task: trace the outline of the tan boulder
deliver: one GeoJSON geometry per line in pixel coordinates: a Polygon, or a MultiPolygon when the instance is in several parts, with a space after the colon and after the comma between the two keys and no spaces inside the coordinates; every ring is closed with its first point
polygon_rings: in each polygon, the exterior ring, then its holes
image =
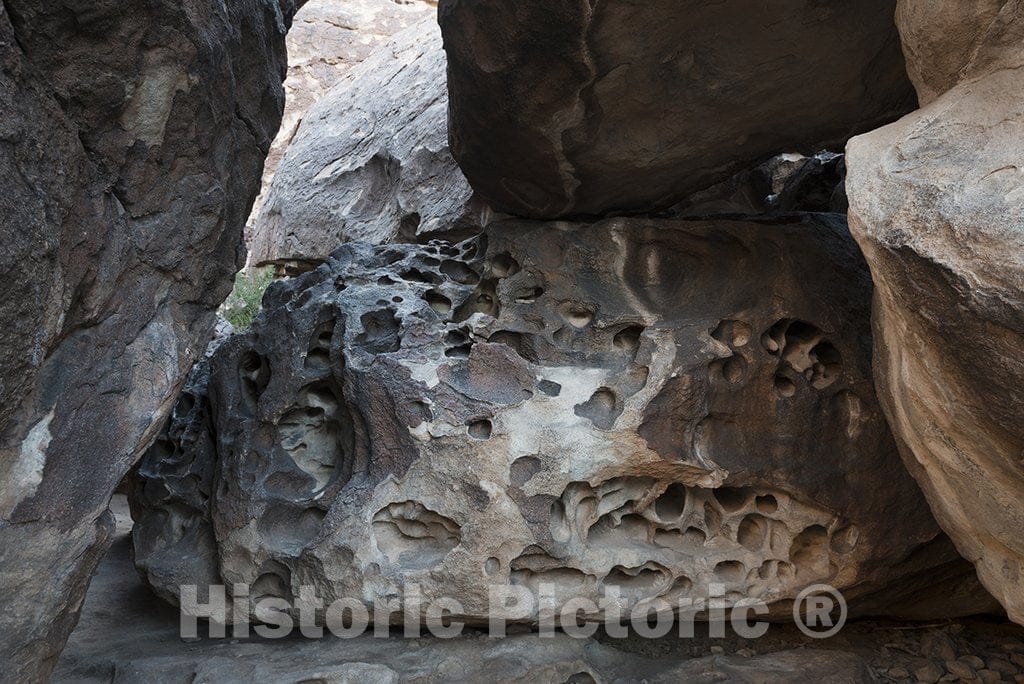
{"type": "MultiPolygon", "coordinates": [[[[982,583],[1001,601],[1013,620],[1024,621],[1024,295],[1024,2],[1004,2],[995,18],[985,20],[985,42],[962,72],[963,80],[922,109],[893,124],[850,141],[847,158],[851,229],[869,261],[876,286],[874,310],[875,372],[881,400],[910,469],[924,489],[932,509],[963,555],[975,563],[982,583]]],[[[920,11],[901,13],[901,27],[910,43],[950,18],[920,11]]],[[[911,71],[923,79],[922,100],[954,73],[926,71],[911,58],[911,71]]],[[[953,30],[949,51],[963,53],[962,35],[953,30]]],[[[928,52],[941,51],[941,39],[934,34],[928,52]]]]}

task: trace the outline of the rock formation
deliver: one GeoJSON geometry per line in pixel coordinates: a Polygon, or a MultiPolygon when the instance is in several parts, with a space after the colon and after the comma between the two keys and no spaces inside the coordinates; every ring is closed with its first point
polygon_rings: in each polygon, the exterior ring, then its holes
{"type": "Polygon", "coordinates": [[[1000,13],[1013,4],[1003,0],[975,0],[968,2],[953,0],[935,0],[924,3],[913,0],[897,0],[896,20],[906,61],[907,72],[917,91],[920,105],[927,105],[959,82],[967,68],[977,60],[978,56],[996,47],[989,32],[1000,13]]]}
{"type": "Polygon", "coordinates": [[[856,600],[917,571],[938,531],[917,488],[903,467],[872,390],[869,334],[870,280],[842,217],[809,215],[786,222],[608,220],[594,224],[499,222],[468,242],[377,248],[355,243],[340,249],[316,271],[273,285],[251,330],[226,340],[209,361],[209,403],[191,389],[166,438],[143,459],[134,545],[139,569],[163,596],[174,595],[180,583],[248,583],[253,601],[272,596],[294,601],[300,585],[313,585],[323,599],[401,597],[408,583],[419,582],[424,599],[457,596],[470,620],[486,620],[488,586],[511,583],[536,592],[542,582],[554,585],[561,600],[576,595],[596,600],[614,586],[625,603],[707,597],[711,583],[724,584],[727,601],[756,597],[778,607],[808,583],[827,580],[856,600]]]}
{"type": "Polygon", "coordinates": [[[247,229],[250,242],[254,223],[278,167],[306,112],[354,67],[369,57],[376,48],[384,44],[395,34],[424,17],[437,13],[433,0],[309,0],[296,14],[287,38],[288,62],[288,76],[285,81],[286,105],[280,130],[270,149],[264,169],[261,191],[254,205],[247,229]]]}
{"type": "Polygon", "coordinates": [[[447,96],[444,53],[435,17],[429,16],[404,31],[351,72],[307,113],[285,156],[254,229],[251,261],[256,264],[317,264],[345,241],[384,243],[449,231],[457,233],[477,232],[487,216],[447,148],[447,96]]]}
{"type": "Polygon", "coordinates": [[[176,392],[209,337],[216,308],[230,290],[231,276],[243,262],[242,228],[258,188],[263,161],[280,119],[285,62],[284,35],[294,7],[291,1],[266,0],[45,3],[32,0],[5,0],[0,7],[0,159],[0,221],[6,229],[0,264],[6,282],[0,304],[0,585],[3,589],[0,654],[5,679],[43,681],[74,623],[92,569],[105,548],[110,526],[107,503],[115,486],[163,425],[176,392]]]}
{"type": "Polygon", "coordinates": [[[581,0],[510,2],[503,0],[440,0],[439,15],[448,53],[452,151],[473,187],[499,211],[536,218],[606,214],[613,211],[646,212],[667,207],[778,152],[791,150],[810,154],[892,120],[912,109],[916,100],[907,77],[893,20],[895,0],[868,0],[856,3],[791,0],[776,2],[669,0],[594,3],[581,0]]]}
{"type": "Polygon", "coordinates": [[[1024,140],[1024,4],[1016,0],[993,3],[929,2],[927,11],[909,2],[901,6],[900,26],[923,99],[931,103],[894,124],[851,141],[848,151],[851,229],[865,252],[877,287],[874,311],[876,375],[882,401],[909,467],[920,482],[937,517],[965,557],[975,562],[982,582],[1002,602],[1014,620],[1024,623],[1024,424],[1020,419],[1024,398],[1024,140]],[[951,25],[971,14],[975,19],[946,34],[935,33],[934,26],[951,25]],[[929,56],[943,52],[950,60],[935,64],[929,56]]]}

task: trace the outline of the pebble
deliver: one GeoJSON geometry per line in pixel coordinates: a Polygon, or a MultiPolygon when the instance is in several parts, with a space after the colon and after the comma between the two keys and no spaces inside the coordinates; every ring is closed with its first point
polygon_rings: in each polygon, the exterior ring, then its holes
{"type": "Polygon", "coordinates": [[[994,684],[1003,681],[1000,673],[992,670],[984,669],[978,672],[978,677],[986,684],[994,684]]]}
{"type": "Polygon", "coordinates": [[[985,662],[979,657],[972,655],[967,655],[959,658],[958,660],[963,663],[976,670],[985,668],[985,662]]]}
{"type": "Polygon", "coordinates": [[[1007,675],[1017,674],[1018,670],[1017,666],[1001,658],[990,658],[987,664],[987,668],[1007,675]]]}
{"type": "Polygon", "coordinates": [[[936,664],[930,662],[915,669],[914,673],[918,680],[924,684],[933,684],[938,681],[944,674],[943,670],[936,664]]]}
{"type": "Polygon", "coordinates": [[[740,649],[735,653],[738,655],[747,658],[752,657],[756,654],[753,650],[746,648],[742,648],[744,649],[740,649]]]}
{"type": "Polygon", "coordinates": [[[955,661],[957,656],[951,641],[946,635],[939,633],[933,633],[925,636],[922,640],[922,651],[927,655],[935,657],[947,661],[955,661]]]}
{"type": "Polygon", "coordinates": [[[889,669],[887,673],[889,677],[899,680],[908,679],[911,677],[909,671],[902,667],[895,667],[890,669],[889,669]]]}
{"type": "Polygon", "coordinates": [[[1024,668],[1024,655],[1016,653],[1010,655],[1011,661],[1019,667],[1024,668]]]}
{"type": "Polygon", "coordinates": [[[709,650],[712,654],[719,655],[724,654],[724,647],[716,645],[712,645],[709,650]]]}
{"type": "Polygon", "coordinates": [[[945,663],[946,670],[951,674],[961,679],[974,679],[976,676],[974,669],[970,666],[960,661],[954,660],[950,660],[945,663]]]}

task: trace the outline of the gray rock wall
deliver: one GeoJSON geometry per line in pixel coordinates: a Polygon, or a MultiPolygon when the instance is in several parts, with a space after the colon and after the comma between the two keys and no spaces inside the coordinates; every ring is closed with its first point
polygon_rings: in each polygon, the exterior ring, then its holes
{"type": "Polygon", "coordinates": [[[0,154],[3,294],[0,299],[0,584],[3,588],[0,654],[5,681],[43,681],[73,625],[93,567],[104,550],[110,526],[107,502],[117,483],[161,428],[175,395],[212,332],[215,309],[231,289],[232,274],[243,264],[242,228],[258,188],[263,161],[281,118],[285,64],[284,36],[295,6],[289,1],[264,0],[119,2],[97,0],[57,3],[5,0],[0,11],[0,154]]]}

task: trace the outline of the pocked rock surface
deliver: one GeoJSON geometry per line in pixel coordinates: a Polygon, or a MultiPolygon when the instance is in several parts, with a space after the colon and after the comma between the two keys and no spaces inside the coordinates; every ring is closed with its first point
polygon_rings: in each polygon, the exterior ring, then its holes
{"type": "MultiPolygon", "coordinates": [[[[706,598],[714,583],[728,601],[758,598],[780,610],[806,585],[827,580],[855,601],[939,562],[930,551],[939,533],[916,486],[903,468],[872,390],[868,322],[871,281],[841,216],[809,216],[777,222],[609,220],[594,224],[503,222],[468,242],[375,248],[357,243],[343,247],[314,272],[273,285],[251,330],[226,339],[209,361],[208,405],[200,388],[186,396],[178,420],[195,423],[193,444],[176,428],[143,460],[136,500],[135,560],[146,579],[172,599],[179,583],[248,582],[253,602],[269,595],[293,601],[301,585],[312,585],[322,598],[401,599],[410,583],[418,583],[424,602],[455,596],[469,620],[487,620],[488,586],[511,583],[536,593],[547,583],[558,601],[577,596],[596,600],[614,586],[626,608],[658,599],[706,598]]],[[[892,603],[871,610],[898,612],[892,603]]]]}

